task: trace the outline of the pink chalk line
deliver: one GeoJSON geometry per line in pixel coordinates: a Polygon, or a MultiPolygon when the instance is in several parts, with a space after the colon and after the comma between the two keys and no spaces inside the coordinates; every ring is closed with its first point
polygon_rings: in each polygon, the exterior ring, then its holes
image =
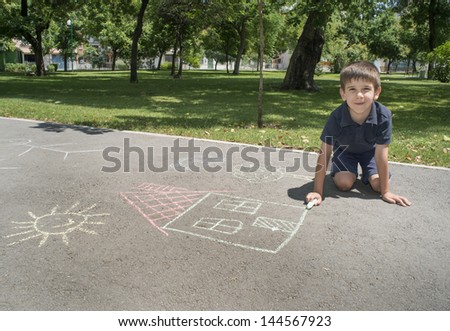
{"type": "MultiPolygon", "coordinates": [[[[215,191],[191,191],[185,188],[166,185],[161,185],[150,183],[143,183],[137,187],[137,191],[127,192],[120,192],[119,194],[127,203],[133,207],[156,228],[167,236],[169,234],[161,228],[157,223],[165,222],[169,222],[193,205],[207,194],[215,191]]],[[[220,192],[230,192],[228,191],[219,191],[220,192]]]]}

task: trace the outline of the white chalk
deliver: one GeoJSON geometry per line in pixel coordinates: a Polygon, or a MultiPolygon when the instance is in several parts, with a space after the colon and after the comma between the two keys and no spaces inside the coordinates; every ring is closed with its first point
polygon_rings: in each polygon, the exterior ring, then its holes
{"type": "Polygon", "coordinates": [[[314,206],[316,205],[317,199],[318,198],[315,198],[309,202],[306,207],[307,210],[309,210],[314,206]]]}

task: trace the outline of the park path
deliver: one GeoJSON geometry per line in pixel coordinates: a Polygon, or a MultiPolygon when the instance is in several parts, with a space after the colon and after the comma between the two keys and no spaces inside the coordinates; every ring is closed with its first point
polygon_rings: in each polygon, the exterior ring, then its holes
{"type": "Polygon", "coordinates": [[[337,192],[327,178],[325,202],[307,212],[303,201],[305,194],[311,190],[315,155],[294,151],[286,152],[254,146],[142,133],[117,131],[25,120],[0,118],[0,286],[2,310],[450,310],[450,252],[449,195],[450,173],[448,169],[392,164],[392,190],[409,198],[414,203],[409,209],[387,204],[367,188],[358,183],[350,193],[337,192]]]}

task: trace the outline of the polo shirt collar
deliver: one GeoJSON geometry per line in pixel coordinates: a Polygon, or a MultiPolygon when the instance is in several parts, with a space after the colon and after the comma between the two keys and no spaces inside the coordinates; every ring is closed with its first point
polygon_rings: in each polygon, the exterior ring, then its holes
{"type": "MultiPolygon", "coordinates": [[[[356,124],[351,117],[348,107],[347,103],[345,101],[343,104],[342,118],[341,116],[340,126],[342,127],[354,125],[356,124]]],[[[376,108],[376,104],[374,101],[372,104],[371,110],[366,120],[363,124],[378,124],[376,108]]]]}

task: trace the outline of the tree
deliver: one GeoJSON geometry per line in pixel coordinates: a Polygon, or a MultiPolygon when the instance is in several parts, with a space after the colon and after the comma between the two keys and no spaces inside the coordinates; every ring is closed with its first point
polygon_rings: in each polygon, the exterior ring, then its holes
{"type": "Polygon", "coordinates": [[[209,27],[202,35],[202,44],[205,50],[205,55],[209,58],[215,59],[216,63],[225,63],[227,73],[229,73],[229,62],[236,58],[233,56],[237,53],[238,37],[234,29],[230,29],[230,26],[225,22],[219,18],[216,22],[209,27]]]}
{"type": "Polygon", "coordinates": [[[281,53],[281,49],[286,49],[287,45],[279,38],[286,28],[286,18],[282,13],[276,3],[274,4],[262,4],[264,12],[262,16],[259,15],[253,18],[253,22],[251,22],[249,32],[247,56],[255,60],[258,64],[258,71],[261,67],[260,48],[261,35],[260,37],[261,26],[260,17],[263,21],[264,41],[264,57],[263,62],[270,61],[281,53]]]}
{"type": "Polygon", "coordinates": [[[229,31],[229,29],[234,30],[238,41],[237,53],[235,57],[235,64],[233,72],[234,76],[239,74],[242,57],[245,52],[247,45],[248,32],[250,28],[250,24],[256,22],[252,19],[257,15],[257,5],[254,1],[248,0],[244,1],[240,0],[231,0],[223,2],[222,6],[222,12],[223,18],[222,23],[222,27],[229,31]]]}
{"type": "Polygon", "coordinates": [[[185,48],[189,44],[189,40],[200,33],[201,29],[204,28],[207,21],[205,13],[208,5],[207,1],[201,0],[162,0],[158,7],[158,13],[166,22],[170,27],[175,38],[173,47],[174,51],[173,58],[172,73],[171,73],[174,78],[182,78],[183,62],[183,55],[185,48]],[[178,71],[175,75],[175,59],[178,51],[179,62],[178,71]]]}
{"type": "Polygon", "coordinates": [[[149,0],[141,0],[141,4],[137,18],[136,26],[133,33],[132,42],[131,52],[130,69],[130,83],[138,83],[138,76],[137,72],[138,66],[138,48],[139,40],[141,36],[142,32],[143,22],[144,16],[149,0]]]}
{"type": "Polygon", "coordinates": [[[43,40],[43,35],[50,26],[51,20],[56,19],[67,18],[67,13],[70,12],[78,6],[88,1],[86,0],[35,0],[31,2],[14,0],[7,2],[4,1],[0,2],[0,34],[12,38],[25,38],[32,48],[35,55],[36,65],[36,75],[41,76],[45,75],[43,40]]]}
{"type": "Polygon", "coordinates": [[[141,38],[141,43],[144,49],[146,54],[150,57],[158,57],[158,62],[155,68],[156,70],[160,70],[162,61],[166,52],[173,46],[175,38],[173,34],[169,24],[156,12],[155,6],[152,6],[152,10],[150,14],[150,29],[144,29],[143,34],[141,38]]]}
{"type": "Polygon", "coordinates": [[[126,55],[126,50],[131,46],[131,38],[133,31],[133,15],[136,11],[135,6],[121,2],[114,2],[103,0],[97,2],[95,6],[86,6],[82,9],[83,25],[84,29],[89,36],[93,37],[99,41],[103,48],[108,49],[112,58],[112,70],[114,71],[117,58],[122,52],[126,55]]]}
{"type": "MultiPolygon", "coordinates": [[[[391,5],[395,7],[400,14],[402,19],[402,24],[407,23],[411,27],[411,21],[418,31],[422,31],[426,30],[426,44],[414,43],[409,44],[426,46],[426,53],[431,52],[439,45],[445,42],[450,34],[450,2],[447,0],[391,0],[391,5]]],[[[433,63],[430,63],[428,70],[428,78],[433,79],[433,63]]]]}
{"type": "Polygon", "coordinates": [[[332,4],[327,1],[321,0],[308,0],[309,8],[308,17],[296,47],[292,55],[282,86],[285,89],[303,89],[309,91],[317,91],[318,87],[314,81],[314,74],[316,65],[320,60],[325,39],[325,31],[328,20],[333,10],[332,4]]]}
{"type": "Polygon", "coordinates": [[[401,58],[406,55],[400,39],[400,34],[401,28],[399,18],[391,8],[387,8],[380,4],[381,6],[374,16],[369,31],[371,37],[368,41],[368,45],[371,53],[380,58],[384,58],[388,59],[387,73],[389,73],[392,62],[401,58]]]}
{"type": "Polygon", "coordinates": [[[434,68],[433,77],[434,77],[441,82],[446,83],[450,82],[450,40],[445,43],[435,48],[433,52],[430,53],[428,57],[430,62],[434,64],[434,68]]]}

